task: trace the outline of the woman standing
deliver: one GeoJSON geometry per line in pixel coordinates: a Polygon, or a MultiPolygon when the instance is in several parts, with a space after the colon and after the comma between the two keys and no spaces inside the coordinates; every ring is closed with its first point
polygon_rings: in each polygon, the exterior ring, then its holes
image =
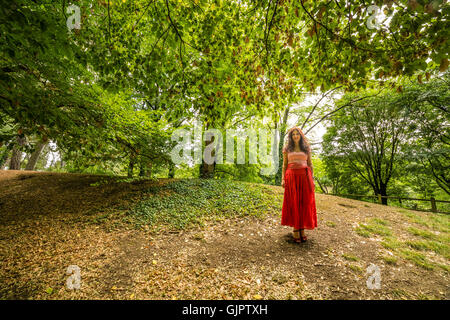
{"type": "Polygon", "coordinates": [[[281,224],[293,227],[293,237],[296,242],[305,242],[307,239],[303,229],[314,229],[317,225],[317,214],[315,200],[315,186],[313,180],[313,171],[311,157],[311,149],[309,144],[300,127],[294,127],[289,130],[287,143],[283,148],[283,160],[282,185],[285,189],[282,211],[281,224]]]}

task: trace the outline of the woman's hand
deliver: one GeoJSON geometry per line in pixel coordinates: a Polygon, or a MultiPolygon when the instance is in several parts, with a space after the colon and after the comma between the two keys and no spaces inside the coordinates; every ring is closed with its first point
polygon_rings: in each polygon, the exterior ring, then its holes
{"type": "Polygon", "coordinates": [[[281,184],[284,189],[285,186],[285,181],[283,177],[282,182],[281,184]]]}

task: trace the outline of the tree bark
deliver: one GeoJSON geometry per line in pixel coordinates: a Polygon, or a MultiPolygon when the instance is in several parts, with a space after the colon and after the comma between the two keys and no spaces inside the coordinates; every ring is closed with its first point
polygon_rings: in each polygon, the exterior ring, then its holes
{"type": "MultiPolygon", "coordinates": [[[[202,163],[200,167],[200,177],[204,179],[213,178],[214,176],[215,167],[216,163],[208,164],[205,161],[203,156],[202,158],[202,163]]],[[[206,141],[205,147],[209,146],[214,140],[214,138],[210,139],[212,140],[206,141]]],[[[214,159],[215,155],[215,149],[213,149],[211,155],[214,159]]]]}
{"type": "Polygon", "coordinates": [[[21,137],[17,136],[16,139],[16,143],[13,148],[10,163],[9,170],[20,170],[21,160],[22,156],[22,152],[19,148],[25,144],[25,137],[21,137]]]}
{"type": "Polygon", "coordinates": [[[29,160],[26,166],[25,170],[34,170],[37,162],[42,151],[46,144],[45,142],[38,142],[35,150],[31,155],[29,160]]]}
{"type": "Polygon", "coordinates": [[[290,106],[288,105],[285,110],[284,112],[283,119],[282,119],[280,124],[279,125],[280,131],[279,150],[279,163],[277,172],[275,176],[275,185],[281,185],[283,166],[283,156],[282,149],[284,145],[285,136],[286,132],[287,122],[290,110],[290,106]]]}
{"type": "Polygon", "coordinates": [[[5,170],[8,162],[10,160],[8,157],[0,167],[0,170],[5,170]]]}
{"type": "MultiPolygon", "coordinates": [[[[215,160],[212,164],[208,164],[205,162],[204,155],[203,157],[204,150],[202,150],[202,162],[199,169],[200,171],[200,178],[204,179],[213,178],[214,176],[215,167],[216,163],[215,160]]],[[[215,137],[211,136],[210,140],[206,141],[205,146],[205,148],[214,142],[215,137]]],[[[214,147],[211,154],[212,158],[215,158],[215,149],[214,147]]],[[[208,122],[207,124],[206,122],[205,130],[208,130],[209,126],[208,122]]],[[[201,144],[203,145],[203,141],[201,144]]]]}
{"type": "MultiPolygon", "coordinates": [[[[382,184],[380,187],[380,192],[381,196],[387,196],[387,188],[386,188],[387,186],[382,184]]],[[[388,203],[388,199],[384,197],[382,197],[381,200],[383,205],[387,205],[388,203]]]]}
{"type": "Polygon", "coordinates": [[[5,168],[8,161],[9,150],[7,148],[3,153],[0,158],[0,170],[3,170],[5,168]]]}

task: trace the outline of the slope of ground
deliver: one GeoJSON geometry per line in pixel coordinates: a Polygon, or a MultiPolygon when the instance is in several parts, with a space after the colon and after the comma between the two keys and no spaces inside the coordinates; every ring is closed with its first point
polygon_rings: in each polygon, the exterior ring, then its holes
{"type": "Polygon", "coordinates": [[[284,190],[280,187],[234,182],[233,186],[243,185],[241,194],[222,200],[224,195],[217,192],[214,202],[203,201],[214,197],[214,190],[197,189],[191,194],[192,185],[177,184],[177,179],[128,182],[102,176],[18,171],[0,171],[0,298],[5,299],[448,299],[450,295],[448,278],[450,221],[448,216],[401,209],[316,193],[319,228],[307,232],[308,242],[301,244],[292,243],[290,236],[291,228],[279,225],[284,190]],[[66,285],[68,265],[77,265],[81,271],[81,289],[69,290],[66,285]],[[194,223],[188,226],[166,223],[157,218],[172,219],[170,208],[178,210],[194,223]],[[197,196],[206,206],[201,208],[197,203],[186,206],[175,199],[197,196]],[[380,288],[369,289],[370,279],[378,267],[380,288]],[[258,205],[245,190],[263,194],[258,205]],[[152,224],[145,224],[147,217],[154,219],[152,224]],[[225,214],[230,210],[241,214],[225,214]],[[206,219],[199,217],[203,210],[206,219]],[[251,209],[253,214],[244,214],[251,209]]]}

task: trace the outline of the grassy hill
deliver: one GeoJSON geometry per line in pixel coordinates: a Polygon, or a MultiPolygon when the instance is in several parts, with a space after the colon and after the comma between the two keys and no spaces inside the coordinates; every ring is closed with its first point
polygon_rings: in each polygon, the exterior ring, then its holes
{"type": "Polygon", "coordinates": [[[280,225],[284,188],[244,182],[192,179],[167,179],[130,181],[126,179],[95,175],[13,171],[0,171],[0,298],[8,299],[448,299],[450,220],[446,215],[401,209],[316,193],[319,228],[307,232],[309,242],[295,245],[290,238],[291,229],[280,225]],[[66,289],[68,265],[78,265],[81,271],[81,290],[66,289]],[[381,289],[369,289],[366,282],[370,274],[366,270],[372,264],[380,268],[381,289]]]}

